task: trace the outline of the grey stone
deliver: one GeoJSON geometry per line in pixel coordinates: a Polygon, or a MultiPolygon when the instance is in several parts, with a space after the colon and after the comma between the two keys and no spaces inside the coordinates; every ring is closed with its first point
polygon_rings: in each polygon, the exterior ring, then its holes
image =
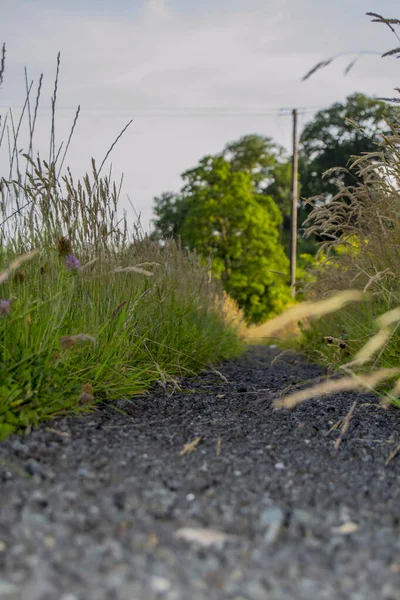
{"type": "Polygon", "coordinates": [[[19,600],[20,590],[18,586],[12,583],[2,579],[0,579],[0,600],[19,600]]]}

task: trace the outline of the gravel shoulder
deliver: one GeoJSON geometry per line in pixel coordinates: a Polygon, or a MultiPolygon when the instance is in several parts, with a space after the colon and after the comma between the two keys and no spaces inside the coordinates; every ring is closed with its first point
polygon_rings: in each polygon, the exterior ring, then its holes
{"type": "Polygon", "coordinates": [[[324,370],[289,352],[280,356],[277,348],[253,347],[241,358],[219,366],[219,373],[210,370],[193,379],[184,379],[177,390],[156,389],[147,396],[100,407],[86,417],[57,419],[22,437],[13,436],[0,445],[0,600],[320,600],[400,600],[400,453],[385,465],[389,455],[400,444],[400,411],[380,409],[374,395],[362,395],[348,433],[336,452],[334,445],[340,430],[333,428],[347,413],[356,395],[349,392],[306,403],[292,411],[273,411],[272,402],[285,387],[323,375],[324,370]]]}

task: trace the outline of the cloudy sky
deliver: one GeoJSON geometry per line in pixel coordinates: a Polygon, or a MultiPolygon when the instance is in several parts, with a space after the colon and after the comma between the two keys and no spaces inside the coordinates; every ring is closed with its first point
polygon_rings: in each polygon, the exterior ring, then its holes
{"type": "MultiPolygon", "coordinates": [[[[121,208],[127,208],[129,217],[133,219],[127,195],[140,215],[145,229],[149,227],[154,196],[168,190],[179,191],[183,171],[196,165],[201,156],[218,152],[229,142],[249,133],[268,135],[290,149],[291,119],[280,114],[280,108],[305,107],[300,119],[300,128],[311,117],[314,109],[326,107],[356,91],[379,96],[393,96],[393,87],[400,85],[399,62],[392,58],[382,59],[377,55],[398,45],[396,38],[383,24],[372,23],[366,12],[378,12],[386,17],[400,18],[398,1],[392,0],[200,0],[2,0],[0,32],[0,43],[5,43],[7,51],[5,79],[0,94],[0,115],[11,107],[16,116],[24,101],[24,66],[28,69],[29,79],[37,80],[42,72],[44,79],[35,146],[45,157],[48,152],[52,94],[57,52],[62,52],[56,124],[58,142],[67,139],[77,106],[81,105],[81,113],[66,161],[77,178],[89,169],[92,155],[99,164],[112,142],[129,120],[133,122],[112,153],[111,160],[116,179],[123,171],[125,179],[121,208]],[[353,57],[345,55],[304,83],[300,79],[315,63],[336,54],[367,51],[346,78],[342,72],[353,57]]],[[[3,145],[0,164],[4,170],[6,145],[3,145]]],[[[26,141],[22,135],[19,146],[25,149],[26,141]]]]}

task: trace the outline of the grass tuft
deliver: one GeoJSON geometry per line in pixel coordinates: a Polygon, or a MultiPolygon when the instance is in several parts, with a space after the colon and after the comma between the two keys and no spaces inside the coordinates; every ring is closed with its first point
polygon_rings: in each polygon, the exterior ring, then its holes
{"type": "MultiPolygon", "coordinates": [[[[56,143],[55,113],[60,63],[58,55],[55,85],[52,100],[51,135],[48,161],[34,154],[34,135],[42,82],[40,77],[35,103],[31,102],[32,84],[27,86],[27,95],[23,111],[17,125],[11,114],[4,121],[3,131],[11,141],[9,177],[0,179],[0,440],[13,432],[26,431],[43,420],[62,415],[89,412],[98,403],[145,394],[154,384],[175,385],[177,378],[197,373],[215,362],[236,356],[243,350],[239,332],[242,316],[229,308],[222,289],[196,255],[182,252],[174,242],[167,242],[162,246],[142,233],[139,224],[129,228],[126,216],[118,216],[122,179],[118,185],[112,179],[112,174],[100,175],[106,160],[128,124],[114,141],[98,169],[93,158],[90,173],[76,180],[69,169],[63,169],[66,151],[56,143]],[[25,117],[29,126],[28,153],[19,154],[21,125],[25,117]]],[[[78,108],[67,143],[68,147],[79,113],[78,108]]],[[[4,62],[0,60],[0,83],[4,72],[4,62]]]]}

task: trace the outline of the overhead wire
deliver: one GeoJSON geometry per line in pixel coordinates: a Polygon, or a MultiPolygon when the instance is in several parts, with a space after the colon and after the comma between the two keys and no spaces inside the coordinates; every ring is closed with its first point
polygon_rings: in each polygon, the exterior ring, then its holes
{"type": "MultiPolygon", "coordinates": [[[[82,110],[81,116],[99,115],[108,113],[111,116],[124,113],[134,117],[193,118],[200,117],[204,118],[225,117],[280,117],[291,116],[294,108],[286,107],[275,107],[257,108],[217,106],[193,107],[167,107],[143,107],[139,108],[103,107],[92,107],[82,110]]],[[[309,114],[325,107],[321,106],[309,106],[297,107],[298,114],[309,114]]],[[[56,110],[63,111],[76,110],[76,107],[58,106],[56,110]]],[[[19,106],[0,105],[0,108],[4,108],[16,110],[23,108],[19,106]]],[[[52,110],[52,106],[41,106],[38,110],[52,110]]]]}

